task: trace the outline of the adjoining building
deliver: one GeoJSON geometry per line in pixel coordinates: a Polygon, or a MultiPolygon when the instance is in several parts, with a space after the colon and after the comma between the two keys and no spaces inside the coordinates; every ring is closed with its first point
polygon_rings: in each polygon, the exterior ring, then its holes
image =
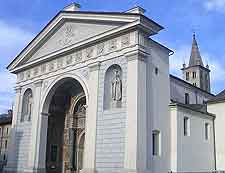
{"type": "Polygon", "coordinates": [[[0,117],[0,171],[2,170],[3,166],[5,166],[7,162],[8,154],[8,146],[10,137],[10,133],[12,120],[12,110],[8,110],[8,113],[6,114],[1,114],[0,117]]]}
{"type": "Polygon", "coordinates": [[[169,74],[169,57],[173,52],[165,46],[153,40],[152,36],[159,33],[163,27],[144,15],[145,10],[139,6],[124,12],[101,12],[79,11],[80,5],[72,3],[57,14],[48,24],[18,56],[8,66],[9,71],[17,75],[15,106],[12,126],[7,165],[3,172],[10,173],[32,173],[36,172],[59,173],[77,172],[88,173],[125,173],[153,173],[180,172],[208,172],[219,169],[223,169],[225,154],[222,149],[223,141],[222,126],[225,122],[223,118],[223,111],[212,107],[214,98],[220,97],[210,93],[210,70],[208,65],[204,66],[195,35],[194,34],[189,65],[183,65],[183,79],[174,76],[169,74]],[[219,126],[217,126],[217,116],[218,116],[219,126]]]}

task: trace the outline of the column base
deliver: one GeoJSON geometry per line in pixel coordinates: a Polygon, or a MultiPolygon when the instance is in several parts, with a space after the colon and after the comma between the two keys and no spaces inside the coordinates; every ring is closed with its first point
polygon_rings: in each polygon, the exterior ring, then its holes
{"type": "Polygon", "coordinates": [[[97,171],[95,169],[91,168],[84,168],[86,169],[82,169],[81,172],[82,173],[97,173],[97,171]]]}

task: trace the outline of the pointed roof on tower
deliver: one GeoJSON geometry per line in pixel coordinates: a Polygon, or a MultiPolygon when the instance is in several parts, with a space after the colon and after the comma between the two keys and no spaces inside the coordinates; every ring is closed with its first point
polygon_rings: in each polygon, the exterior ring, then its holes
{"type": "Polygon", "coordinates": [[[194,33],[193,35],[193,40],[192,45],[191,54],[189,62],[189,67],[193,66],[200,65],[204,67],[204,66],[200,53],[196,39],[196,37],[194,33]]]}

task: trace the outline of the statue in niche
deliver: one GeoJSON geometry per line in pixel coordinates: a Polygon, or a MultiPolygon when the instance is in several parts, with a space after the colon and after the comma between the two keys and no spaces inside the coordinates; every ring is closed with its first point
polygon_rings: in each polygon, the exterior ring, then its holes
{"type": "Polygon", "coordinates": [[[120,74],[118,70],[115,70],[114,74],[114,78],[112,80],[111,84],[112,100],[115,102],[121,101],[122,97],[122,82],[120,78],[120,74]]]}
{"type": "Polygon", "coordinates": [[[32,96],[31,93],[28,97],[28,104],[27,102],[28,106],[27,104],[28,108],[27,106],[28,111],[27,109],[28,116],[28,119],[26,120],[30,121],[31,120],[32,108],[32,96]]]}

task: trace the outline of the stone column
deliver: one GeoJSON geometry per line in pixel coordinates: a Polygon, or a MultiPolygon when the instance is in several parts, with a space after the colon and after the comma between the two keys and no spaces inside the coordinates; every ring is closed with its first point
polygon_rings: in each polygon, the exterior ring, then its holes
{"type": "Polygon", "coordinates": [[[46,148],[47,134],[48,120],[48,116],[42,113],[40,109],[41,96],[42,80],[41,80],[34,82],[35,87],[34,88],[33,107],[31,120],[32,122],[31,130],[30,147],[29,155],[28,160],[28,164],[27,171],[30,172],[45,172],[45,156],[46,148]]]}
{"type": "Polygon", "coordinates": [[[88,84],[89,92],[89,97],[86,118],[85,138],[84,152],[83,167],[82,173],[92,173],[96,172],[95,167],[96,139],[96,126],[98,107],[98,96],[99,76],[99,62],[89,65],[89,68],[90,72],[88,84]]]}
{"type": "Polygon", "coordinates": [[[16,93],[14,106],[13,113],[12,125],[11,127],[10,138],[8,152],[8,159],[7,163],[6,170],[10,170],[9,171],[15,167],[16,162],[15,158],[16,159],[15,155],[16,151],[16,125],[17,121],[20,116],[21,110],[20,112],[21,98],[21,86],[20,88],[19,86],[15,88],[16,93]]]}
{"type": "Polygon", "coordinates": [[[146,54],[139,51],[126,55],[128,61],[127,84],[127,115],[126,130],[125,153],[125,157],[124,164],[125,172],[130,173],[142,173],[147,172],[147,125],[146,98],[147,93],[146,84],[147,86],[146,79],[147,81],[146,74],[146,63],[147,59],[146,54]]]}
{"type": "Polygon", "coordinates": [[[67,115],[69,116],[69,121],[70,119],[69,124],[70,122],[69,126],[69,130],[68,128],[69,132],[69,165],[70,173],[74,173],[77,169],[77,163],[76,146],[76,131],[75,126],[76,120],[74,120],[74,115],[72,114],[67,115]]]}

